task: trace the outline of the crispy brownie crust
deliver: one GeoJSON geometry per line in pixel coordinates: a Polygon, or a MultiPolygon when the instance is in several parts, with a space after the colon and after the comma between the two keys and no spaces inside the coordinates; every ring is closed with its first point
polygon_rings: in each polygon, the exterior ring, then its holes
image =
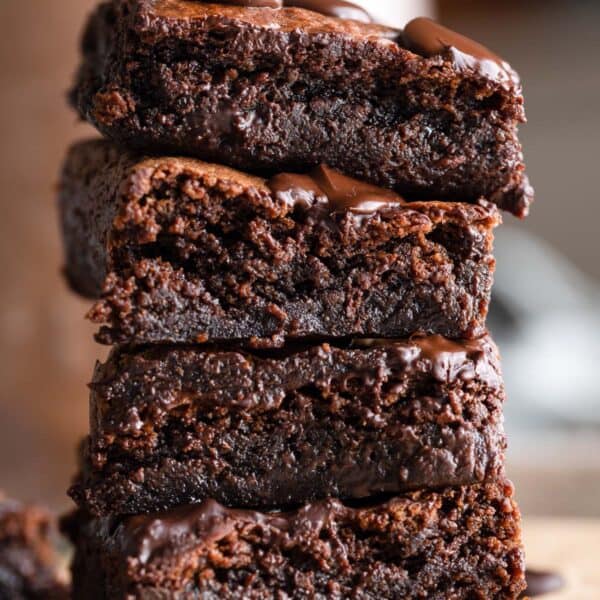
{"type": "Polygon", "coordinates": [[[108,142],[96,141],[76,145],[69,154],[63,172],[60,201],[66,252],[66,273],[75,290],[100,299],[89,316],[102,326],[97,339],[104,343],[142,343],[235,340],[266,346],[280,346],[286,338],[358,336],[405,337],[418,331],[456,338],[473,338],[483,334],[495,262],[492,255],[493,229],[500,221],[494,205],[432,202],[405,203],[387,211],[358,216],[348,212],[315,215],[285,203],[267,187],[265,180],[222,167],[184,158],[144,158],[122,152],[108,142]]]}
{"type": "Polygon", "coordinates": [[[24,506],[17,502],[6,498],[0,492],[0,600],[68,600],[67,587],[58,575],[57,562],[50,536],[53,525],[48,514],[36,507],[24,506]]]}
{"type": "Polygon", "coordinates": [[[322,501],[288,513],[263,513],[227,509],[213,501],[148,516],[137,516],[119,520],[74,518],[68,526],[77,549],[73,566],[74,598],[88,600],[137,598],[202,599],[337,598],[359,598],[367,600],[426,598],[432,600],[463,599],[516,599],[524,587],[524,569],[520,538],[520,514],[513,500],[511,484],[502,482],[469,487],[451,488],[438,492],[417,492],[367,507],[349,507],[336,500],[322,501]]]}
{"type": "Polygon", "coordinates": [[[526,216],[533,192],[524,173],[522,153],[517,136],[517,123],[524,121],[523,100],[518,78],[496,78],[469,60],[457,60],[451,48],[436,57],[422,57],[404,47],[402,32],[376,25],[332,18],[298,8],[254,9],[179,0],[116,0],[102,4],[89,21],[82,43],[83,60],[71,98],[72,104],[106,136],[145,152],[187,154],[250,171],[304,170],[322,162],[356,177],[396,190],[412,198],[476,201],[483,196],[519,216],[526,216]]]}
{"type": "Polygon", "coordinates": [[[502,471],[505,442],[502,423],[503,386],[496,347],[489,338],[457,344],[436,336],[408,341],[383,341],[361,348],[342,348],[326,345],[277,352],[272,357],[234,351],[160,347],[136,352],[114,351],[106,364],[98,365],[91,388],[91,437],[84,448],[83,473],[70,492],[79,505],[96,515],[146,513],[213,498],[229,506],[267,507],[296,505],[326,497],[361,498],[376,494],[471,483],[498,478],[502,471]]]}

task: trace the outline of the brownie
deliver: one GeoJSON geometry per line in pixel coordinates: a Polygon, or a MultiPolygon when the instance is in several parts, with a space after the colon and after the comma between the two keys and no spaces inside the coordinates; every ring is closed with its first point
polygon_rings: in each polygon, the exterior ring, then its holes
{"type": "Polygon", "coordinates": [[[60,196],[61,215],[66,249],[66,273],[75,291],[99,299],[88,316],[102,327],[96,339],[104,343],[198,342],[232,340],[256,346],[277,346],[291,338],[356,336],[405,337],[417,332],[445,335],[451,338],[473,338],[483,334],[495,264],[492,254],[493,230],[501,216],[491,203],[405,202],[398,194],[350,179],[323,165],[304,176],[280,174],[267,181],[219,166],[184,158],[146,158],[132,155],[105,141],[92,141],[73,146],[64,167],[60,196]]]}
{"type": "Polygon", "coordinates": [[[31,506],[25,506],[13,500],[8,499],[0,492],[0,600],[68,600],[67,587],[57,568],[57,559],[51,537],[53,526],[50,516],[44,510],[31,506]]]}
{"type": "Polygon", "coordinates": [[[517,127],[524,120],[523,97],[518,77],[508,64],[483,47],[428,20],[420,18],[401,31],[374,24],[334,18],[298,8],[253,8],[176,0],[115,0],[101,4],[88,24],[82,43],[83,58],[71,97],[72,104],[107,137],[142,151],[157,154],[184,154],[254,172],[304,171],[323,162],[345,173],[397,191],[412,199],[476,201],[482,196],[519,216],[526,216],[533,192],[526,178],[517,127]]]}
{"type": "Polygon", "coordinates": [[[337,347],[328,344],[264,353],[161,346],[139,351],[115,350],[104,365],[98,365],[91,388],[91,434],[83,449],[83,470],[70,493],[79,505],[95,515],[147,513],[212,498],[226,505],[265,508],[295,505],[327,497],[358,498],[417,489],[467,484],[498,478],[502,474],[505,443],[502,418],[504,394],[497,350],[490,338],[458,343],[436,336],[404,341],[373,341],[337,347]]]}
{"type": "Polygon", "coordinates": [[[209,599],[330,598],[357,598],[368,600],[427,598],[431,600],[464,599],[516,599],[525,586],[519,511],[512,497],[512,486],[508,481],[427,492],[421,491],[364,506],[348,505],[332,499],[309,504],[289,512],[260,512],[225,508],[213,500],[151,515],[91,520],[79,514],[67,525],[77,549],[73,565],[74,599],[126,599],[130,598],[209,599]]]}

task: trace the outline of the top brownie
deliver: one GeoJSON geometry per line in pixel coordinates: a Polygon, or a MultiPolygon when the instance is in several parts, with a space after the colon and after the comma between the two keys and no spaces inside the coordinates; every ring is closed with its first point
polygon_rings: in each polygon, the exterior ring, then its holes
{"type": "Polygon", "coordinates": [[[304,171],[323,162],[354,177],[396,190],[408,198],[471,201],[484,197],[519,216],[526,216],[533,192],[526,178],[516,126],[525,119],[519,78],[506,63],[481,46],[426,19],[415,20],[402,31],[373,24],[331,17],[299,8],[253,8],[179,0],[114,0],[101,4],[89,21],[82,45],[83,59],[70,100],[80,113],[108,137],[144,152],[185,154],[255,172],[304,171]]]}

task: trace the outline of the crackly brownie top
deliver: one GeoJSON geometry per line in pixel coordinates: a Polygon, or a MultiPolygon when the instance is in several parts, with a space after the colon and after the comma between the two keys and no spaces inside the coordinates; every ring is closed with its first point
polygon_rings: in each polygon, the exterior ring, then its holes
{"type": "Polygon", "coordinates": [[[130,3],[134,9],[136,28],[147,34],[161,35],[165,33],[165,25],[176,27],[182,35],[199,25],[218,28],[221,22],[254,28],[276,29],[287,33],[298,31],[308,34],[335,34],[367,39],[375,43],[398,47],[409,51],[417,57],[431,58],[439,56],[451,62],[458,71],[472,71],[487,79],[512,87],[519,87],[519,77],[507,62],[484,46],[427,18],[421,17],[410,21],[403,30],[393,28],[372,22],[367,12],[359,7],[343,0],[232,0],[216,3],[193,0],[122,0],[130,3]]]}
{"type": "Polygon", "coordinates": [[[442,223],[479,226],[491,229],[501,223],[501,215],[495,205],[482,199],[475,204],[460,202],[445,202],[434,199],[423,201],[411,201],[388,189],[375,186],[347,176],[323,164],[306,173],[279,173],[268,179],[252,175],[221,165],[184,157],[149,157],[121,150],[116,146],[104,140],[90,140],[74,145],[70,153],[68,176],[74,179],[87,179],[91,163],[104,174],[96,184],[101,187],[93,192],[101,202],[115,205],[115,216],[112,225],[116,232],[110,243],[119,245],[118,231],[126,232],[131,225],[154,231],[146,242],[152,241],[158,232],[148,210],[137,207],[145,196],[182,177],[193,181],[193,189],[222,194],[229,198],[261,198],[272,219],[288,216],[297,211],[308,213],[324,222],[332,215],[342,213],[350,216],[358,229],[372,218],[389,213],[402,214],[402,221],[395,224],[395,236],[400,237],[418,231],[427,231],[442,223]]]}
{"type": "MultiPolygon", "coordinates": [[[[396,29],[370,22],[370,18],[361,9],[357,10],[366,16],[362,20],[339,18],[350,14],[340,12],[330,11],[324,6],[317,12],[319,2],[315,1],[311,2],[298,0],[294,2],[285,2],[285,8],[264,6],[267,2],[228,2],[214,3],[197,0],[133,0],[138,9],[138,15],[159,19],[173,19],[179,22],[198,22],[207,20],[220,21],[235,21],[261,28],[273,28],[288,32],[296,30],[301,30],[308,33],[344,33],[360,37],[395,38],[400,33],[396,29]]],[[[148,22],[149,30],[153,23],[148,22]]]]}

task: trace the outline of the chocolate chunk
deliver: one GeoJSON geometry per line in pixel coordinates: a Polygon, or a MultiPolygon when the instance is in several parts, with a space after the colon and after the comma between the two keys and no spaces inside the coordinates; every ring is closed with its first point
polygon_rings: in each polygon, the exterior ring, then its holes
{"type": "Polygon", "coordinates": [[[371,185],[346,176],[325,165],[321,165],[307,175],[303,175],[284,173],[273,177],[267,184],[274,194],[293,207],[300,205],[307,207],[313,206],[320,200],[322,206],[326,207],[329,212],[349,212],[366,215],[388,208],[397,207],[405,202],[399,195],[390,190],[371,185]]]}
{"type": "MultiPolygon", "coordinates": [[[[283,0],[219,0],[219,4],[238,6],[252,8],[268,8],[277,9],[283,6],[283,0]]],[[[199,0],[192,0],[197,1],[199,0]]]]}
{"type": "Polygon", "coordinates": [[[483,75],[493,79],[500,79],[505,78],[518,85],[519,80],[518,76],[508,63],[479,43],[447,28],[431,19],[420,17],[409,22],[406,26],[403,34],[404,40],[408,47],[427,57],[442,55],[448,51],[452,54],[458,67],[469,68],[479,70],[483,75]]]}

